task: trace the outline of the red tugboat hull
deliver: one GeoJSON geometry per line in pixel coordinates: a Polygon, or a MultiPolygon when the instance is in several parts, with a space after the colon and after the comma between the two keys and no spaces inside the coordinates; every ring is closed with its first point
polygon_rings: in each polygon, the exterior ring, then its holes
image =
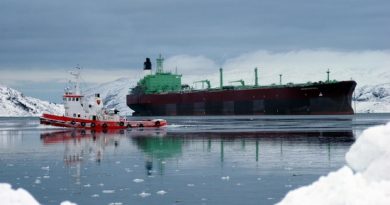
{"type": "Polygon", "coordinates": [[[94,120],[61,116],[49,114],[43,114],[40,118],[40,124],[49,125],[59,127],[79,128],[86,129],[108,130],[117,129],[121,129],[141,127],[162,127],[167,125],[167,121],[162,119],[145,120],[129,121],[125,120],[115,121],[110,121],[94,120]]]}

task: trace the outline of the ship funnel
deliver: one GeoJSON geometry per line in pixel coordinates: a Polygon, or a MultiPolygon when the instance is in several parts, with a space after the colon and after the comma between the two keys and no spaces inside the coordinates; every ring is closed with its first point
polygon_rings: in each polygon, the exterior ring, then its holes
{"type": "Polygon", "coordinates": [[[254,71],[255,71],[255,86],[258,86],[258,68],[256,67],[254,71]]]}
{"type": "Polygon", "coordinates": [[[221,68],[219,69],[220,73],[220,88],[223,89],[223,69],[221,68]]]}
{"type": "Polygon", "coordinates": [[[150,60],[150,58],[146,58],[146,61],[144,63],[144,71],[149,70],[153,69],[152,68],[152,64],[150,60]]]}

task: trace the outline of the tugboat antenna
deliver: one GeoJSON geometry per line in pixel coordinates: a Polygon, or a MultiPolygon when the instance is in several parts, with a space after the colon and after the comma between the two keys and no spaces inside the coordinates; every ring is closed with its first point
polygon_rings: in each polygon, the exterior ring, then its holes
{"type": "Polygon", "coordinates": [[[76,70],[75,72],[71,71],[70,73],[73,77],[74,75],[76,86],[75,84],[75,89],[74,91],[76,95],[80,95],[81,94],[80,89],[80,81],[79,83],[80,79],[79,81],[80,77],[80,69],[81,71],[80,66],[79,68],[77,65],[76,70]]]}

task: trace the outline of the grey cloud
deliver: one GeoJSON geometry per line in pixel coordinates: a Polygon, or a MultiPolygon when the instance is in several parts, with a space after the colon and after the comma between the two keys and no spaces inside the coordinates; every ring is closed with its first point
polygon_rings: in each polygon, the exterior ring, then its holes
{"type": "Polygon", "coordinates": [[[28,68],[32,67],[53,68],[70,67],[78,63],[86,67],[110,69],[119,68],[135,68],[140,67],[145,56],[155,57],[159,52],[169,56],[182,54],[207,56],[221,62],[228,58],[260,49],[266,50],[283,51],[303,49],[327,48],[345,50],[389,49],[390,23],[390,2],[386,0],[322,0],[318,1],[306,0],[260,0],[246,0],[242,1],[224,0],[202,0],[194,1],[172,0],[159,1],[155,0],[119,0],[113,1],[91,0],[77,1],[73,0],[63,1],[41,0],[2,0],[0,4],[0,68],[28,68]]]}

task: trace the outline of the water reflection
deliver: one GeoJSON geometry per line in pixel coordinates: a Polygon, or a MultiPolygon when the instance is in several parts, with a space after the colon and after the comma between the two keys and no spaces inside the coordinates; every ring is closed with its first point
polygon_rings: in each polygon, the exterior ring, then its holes
{"type": "MultiPolygon", "coordinates": [[[[150,176],[155,168],[160,174],[164,174],[165,160],[174,159],[187,158],[182,154],[188,151],[201,154],[202,153],[219,152],[219,160],[222,166],[225,160],[225,156],[240,155],[241,152],[246,158],[234,158],[234,160],[244,160],[253,159],[257,163],[261,158],[260,154],[267,155],[272,155],[276,153],[261,152],[261,150],[267,150],[267,147],[278,147],[279,157],[286,158],[295,149],[300,149],[311,148],[315,146],[319,146],[321,152],[313,154],[318,154],[326,152],[329,161],[332,154],[332,145],[336,148],[342,145],[349,146],[354,140],[353,131],[336,131],[282,132],[278,131],[260,132],[195,132],[191,133],[173,132],[168,132],[163,129],[140,129],[136,130],[124,130],[105,132],[94,132],[82,130],[47,132],[41,134],[41,139],[44,145],[49,145],[61,143],[64,144],[64,164],[69,165],[80,163],[85,159],[92,159],[98,163],[102,162],[105,149],[110,146],[115,148],[128,141],[139,150],[143,153],[145,164],[145,173],[150,176]],[[202,149],[196,149],[196,147],[202,147],[202,149]]],[[[126,148],[133,149],[127,143],[126,148]]]]}

